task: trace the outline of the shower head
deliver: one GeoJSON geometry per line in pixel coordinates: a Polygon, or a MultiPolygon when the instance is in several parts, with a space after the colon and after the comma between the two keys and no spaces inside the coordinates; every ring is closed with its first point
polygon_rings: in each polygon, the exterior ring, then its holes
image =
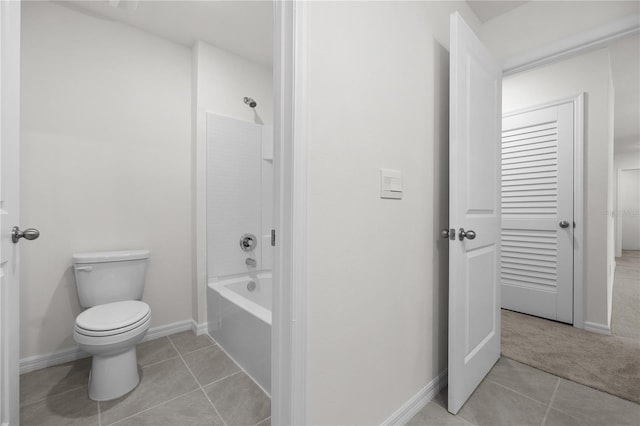
{"type": "Polygon", "coordinates": [[[255,108],[257,105],[256,101],[249,97],[244,97],[244,103],[251,107],[251,108],[255,108]]]}

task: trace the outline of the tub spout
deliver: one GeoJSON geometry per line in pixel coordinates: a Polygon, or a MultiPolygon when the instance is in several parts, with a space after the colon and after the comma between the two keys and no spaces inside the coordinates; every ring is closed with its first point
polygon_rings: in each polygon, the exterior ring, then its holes
{"type": "Polygon", "coordinates": [[[256,260],[251,258],[246,258],[245,263],[247,265],[252,267],[256,267],[256,260]]]}

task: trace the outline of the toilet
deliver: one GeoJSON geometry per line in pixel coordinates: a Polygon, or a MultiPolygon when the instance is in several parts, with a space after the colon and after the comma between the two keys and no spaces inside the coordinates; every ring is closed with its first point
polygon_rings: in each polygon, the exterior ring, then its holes
{"type": "Polygon", "coordinates": [[[106,401],[120,397],[135,388],[139,382],[139,377],[136,358],[136,344],[142,340],[149,327],[151,313],[149,305],[141,301],[145,283],[145,276],[149,254],[149,250],[103,251],[73,254],[73,265],[80,304],[85,310],[78,315],[75,322],[74,338],[81,349],[93,356],[89,384],[89,398],[95,401],[106,401]]]}

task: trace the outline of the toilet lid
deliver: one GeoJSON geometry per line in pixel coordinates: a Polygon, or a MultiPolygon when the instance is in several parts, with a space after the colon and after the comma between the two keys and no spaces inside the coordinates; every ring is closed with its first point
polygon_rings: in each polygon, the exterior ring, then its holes
{"type": "Polygon", "coordinates": [[[141,301],[130,300],[99,305],[90,308],[78,315],[76,319],[76,328],[88,331],[101,332],[116,331],[120,329],[127,328],[144,320],[150,316],[150,309],[149,305],[141,301]]]}

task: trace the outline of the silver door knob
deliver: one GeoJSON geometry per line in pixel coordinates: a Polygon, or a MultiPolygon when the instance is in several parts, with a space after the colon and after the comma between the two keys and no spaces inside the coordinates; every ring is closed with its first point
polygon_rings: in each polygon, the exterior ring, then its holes
{"type": "Polygon", "coordinates": [[[19,242],[20,238],[24,238],[28,240],[34,240],[38,238],[40,234],[38,230],[33,228],[29,228],[22,231],[20,229],[17,225],[12,228],[12,242],[15,243],[19,242]]]}
{"type": "Polygon", "coordinates": [[[568,228],[570,224],[568,221],[561,221],[560,223],[559,221],[559,226],[562,228],[568,228]]]}
{"type": "Polygon", "coordinates": [[[455,240],[455,229],[451,228],[452,229],[443,229],[441,232],[440,236],[444,239],[455,240]]]}
{"type": "Polygon", "coordinates": [[[476,238],[476,234],[475,231],[471,230],[469,230],[465,231],[464,228],[460,228],[459,233],[459,240],[462,241],[466,238],[470,240],[472,240],[476,238]]]}

